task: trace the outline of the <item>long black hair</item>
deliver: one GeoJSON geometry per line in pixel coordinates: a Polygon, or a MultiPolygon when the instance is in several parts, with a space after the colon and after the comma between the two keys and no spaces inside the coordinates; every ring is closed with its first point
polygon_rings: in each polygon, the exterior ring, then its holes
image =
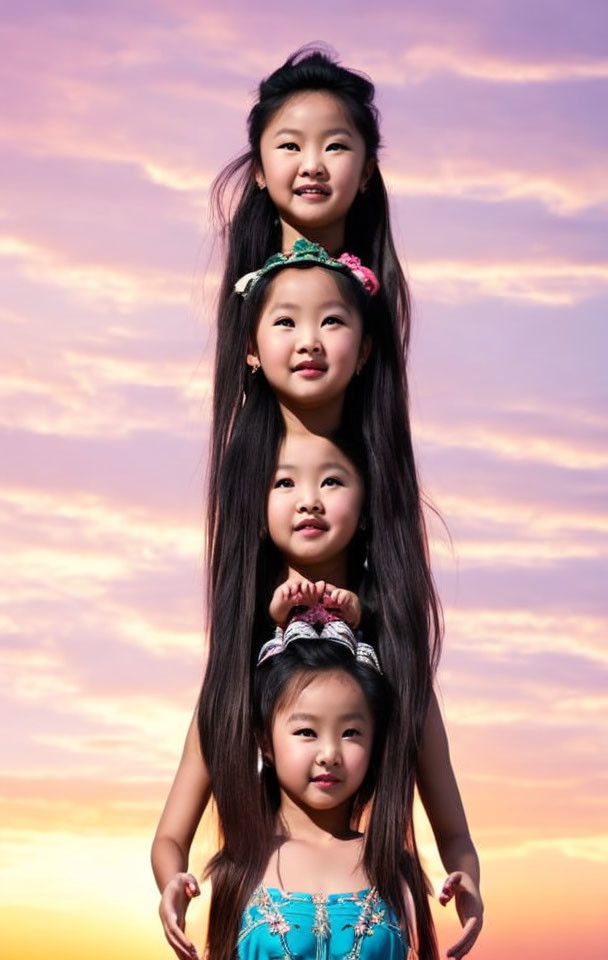
{"type": "MultiPolygon", "coordinates": [[[[388,306],[384,297],[366,298],[358,281],[336,273],[336,281],[349,285],[362,313],[364,333],[371,335],[371,352],[361,374],[352,380],[345,395],[343,423],[335,441],[361,474],[365,489],[365,529],[359,532],[349,549],[349,588],[358,591],[364,604],[365,629],[379,651],[384,669],[395,690],[397,706],[386,737],[391,758],[391,815],[404,833],[408,849],[418,863],[412,816],[417,761],[440,645],[440,612],[428,563],[425,531],[408,419],[407,388],[402,353],[395,352],[388,306]]],[[[266,501],[285,428],[277,398],[260,370],[257,374],[241,374],[242,401],[221,464],[210,579],[212,599],[209,660],[197,716],[202,750],[209,770],[227,849],[241,837],[243,810],[254,824],[264,815],[257,790],[256,750],[250,727],[250,680],[259,648],[272,629],[268,614],[268,605],[284,566],[282,558],[265,533],[266,501]]],[[[239,300],[239,338],[232,347],[244,357],[253,337],[257,318],[272,277],[262,278],[246,301],[239,300]]],[[[421,935],[421,959],[430,960],[436,956],[429,915],[428,935],[421,935]]],[[[255,838],[241,855],[250,857],[251,871],[264,855],[255,838]]],[[[420,892],[415,906],[424,920],[425,897],[420,892]]],[[[387,857],[392,856],[381,833],[375,838],[387,857]]]]}
{"type": "Polygon", "coordinates": [[[410,329],[410,300],[407,285],[396,253],[390,226],[388,198],[377,160],[380,144],[379,115],[374,102],[375,90],[371,81],[360,73],[343,67],[323,49],[308,45],[296,51],[277,69],[260,83],[257,100],[248,117],[248,149],[224,168],[211,187],[211,206],[215,220],[224,236],[226,249],[226,263],[219,294],[212,428],[209,473],[208,537],[209,559],[213,552],[221,466],[228,439],[241,403],[244,356],[234,349],[239,337],[240,313],[232,293],[234,283],[243,275],[262,266],[268,257],[281,249],[281,229],[276,209],[267,190],[260,190],[255,181],[255,166],[261,166],[260,139],[271,118],[292,95],[304,91],[326,91],[342,101],[364,142],[367,160],[376,161],[365,192],[357,194],[346,218],[344,244],[346,250],[358,256],[379,278],[391,320],[390,333],[394,352],[406,355],[410,329]]]}
{"type": "MultiPolygon", "coordinates": [[[[352,677],[360,686],[374,720],[374,738],[368,771],[357,793],[351,800],[352,825],[356,828],[363,814],[367,814],[363,862],[368,879],[394,911],[400,922],[408,926],[403,893],[403,880],[409,885],[417,911],[417,931],[409,930],[411,943],[413,936],[434,942],[423,875],[416,857],[404,851],[404,825],[395,815],[393,774],[387,736],[394,706],[393,690],[386,677],[367,664],[358,662],[349,650],[327,639],[294,641],[280,654],[272,657],[255,669],[252,681],[252,741],[263,744],[272,742],[272,725],[277,708],[318,673],[340,670],[352,677]]],[[[250,811],[243,812],[238,833],[227,839],[207,870],[213,882],[209,926],[208,947],[211,960],[229,960],[233,957],[242,915],[248,900],[261,880],[277,841],[280,792],[274,766],[263,766],[257,778],[256,791],[260,818],[253,829],[250,811]]]]}

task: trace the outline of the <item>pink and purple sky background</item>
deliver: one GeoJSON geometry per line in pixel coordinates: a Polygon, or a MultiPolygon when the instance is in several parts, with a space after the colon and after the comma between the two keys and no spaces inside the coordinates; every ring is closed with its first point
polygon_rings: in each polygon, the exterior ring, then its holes
{"type": "MultiPolygon", "coordinates": [[[[608,836],[606,824],[607,420],[608,7],[600,0],[504,2],[329,2],[320,8],[274,2],[35,2],[2,6],[0,201],[0,604],[3,770],[0,816],[1,919],[6,960],[169,956],[156,915],[157,897],[147,862],[150,839],[174,769],[199,683],[202,615],[202,524],[213,327],[211,305],[217,267],[208,220],[207,189],[216,171],[244,145],[244,121],[257,82],[300,44],[317,39],[331,43],[346,64],[367,71],[377,83],[385,144],[380,163],[389,183],[396,235],[416,304],[411,364],[413,417],[422,480],[454,540],[434,523],[433,555],[447,620],[440,681],[455,763],[483,863],[487,926],[473,956],[479,960],[605,957],[608,836]]],[[[435,883],[443,876],[427,831],[421,824],[429,871],[435,883]]],[[[457,924],[452,913],[440,929],[444,948],[455,938],[457,924]]]]}

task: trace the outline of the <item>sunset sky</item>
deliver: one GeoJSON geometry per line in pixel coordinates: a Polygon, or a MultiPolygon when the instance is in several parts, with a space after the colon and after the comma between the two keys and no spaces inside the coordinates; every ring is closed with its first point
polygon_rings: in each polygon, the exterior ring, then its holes
{"type": "MultiPolygon", "coordinates": [[[[245,145],[245,118],[258,82],[304,42],[326,40],[347,65],[367,72],[376,83],[384,143],[380,162],[390,190],[394,229],[415,303],[411,374],[415,438],[423,487],[448,527],[432,519],[434,565],[445,609],[446,635],[439,681],[455,766],[482,864],[487,920],[474,960],[598,960],[605,956],[608,843],[606,788],[608,472],[606,359],[608,355],[608,6],[601,0],[331,1],[310,7],[286,3],[28,0],[2,6],[0,76],[0,588],[2,772],[0,803],[0,917],[4,960],[171,959],[157,916],[158,897],[149,866],[150,842],[178,757],[199,686],[202,637],[202,524],[213,340],[213,297],[221,252],[208,221],[207,189],[217,171],[245,145]]],[[[436,887],[443,875],[428,828],[420,818],[426,865],[436,887]]],[[[456,913],[437,908],[443,952],[458,935],[456,913]]]]}

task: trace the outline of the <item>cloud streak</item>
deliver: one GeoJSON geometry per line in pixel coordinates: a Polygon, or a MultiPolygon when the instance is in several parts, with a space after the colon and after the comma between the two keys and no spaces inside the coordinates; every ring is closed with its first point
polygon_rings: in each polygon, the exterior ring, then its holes
{"type": "MultiPolygon", "coordinates": [[[[0,682],[6,745],[0,840],[9,939],[20,916],[30,923],[33,864],[48,907],[43,943],[3,943],[10,960],[79,955],[95,929],[106,954],[158,959],[167,952],[150,916],[156,897],[148,866],[148,846],[196,699],[204,659],[204,483],[212,381],[213,305],[221,266],[208,220],[208,190],[217,170],[244,147],[246,116],[257,82],[305,39],[298,18],[275,0],[255,8],[233,0],[212,11],[191,0],[133,3],[32,5],[7,11],[2,28],[0,174],[10,187],[0,203],[0,539],[0,682]],[[86,928],[71,953],[65,904],[86,928]],[[122,943],[103,937],[98,918],[111,912],[122,943]]],[[[452,541],[429,512],[434,564],[445,605],[446,635],[439,679],[456,771],[481,853],[489,922],[474,956],[480,960],[507,960],[507,955],[554,957],[573,939],[572,915],[584,926],[576,941],[587,960],[603,958],[605,943],[597,895],[608,856],[603,815],[607,613],[603,575],[608,547],[605,357],[607,187],[605,11],[593,3],[555,12],[555,5],[474,3],[464,12],[446,0],[367,7],[338,0],[323,12],[323,34],[349,64],[370,72],[377,84],[384,144],[380,162],[388,184],[397,244],[416,301],[410,367],[414,439],[422,481],[445,517],[452,541]]],[[[444,876],[424,817],[420,832],[433,880],[444,876]]],[[[441,925],[441,948],[456,940],[454,914],[441,925]]]]}

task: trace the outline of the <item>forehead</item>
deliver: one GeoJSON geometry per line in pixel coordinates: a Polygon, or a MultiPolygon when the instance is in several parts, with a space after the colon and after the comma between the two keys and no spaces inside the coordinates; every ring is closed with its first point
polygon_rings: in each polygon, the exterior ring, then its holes
{"type": "Polygon", "coordinates": [[[305,466],[310,469],[314,469],[325,463],[332,463],[341,465],[348,472],[358,476],[355,467],[342,451],[330,439],[314,434],[288,434],[281,446],[279,454],[279,464],[286,463],[305,466]]]}
{"type": "Polygon", "coordinates": [[[271,135],[284,127],[289,129],[307,131],[340,128],[345,128],[355,134],[357,131],[348,109],[341,99],[326,91],[303,91],[294,94],[287,99],[270,118],[264,132],[271,135]]]}
{"type": "Polygon", "coordinates": [[[265,307],[277,301],[306,305],[320,305],[328,301],[338,301],[344,304],[348,305],[333,271],[319,266],[315,266],[308,268],[287,267],[278,271],[270,283],[268,289],[265,302],[265,307]]]}
{"type": "Polygon", "coordinates": [[[275,719],[287,719],[292,713],[301,713],[310,714],[320,718],[324,717],[331,718],[353,713],[359,713],[371,720],[370,710],[360,685],[350,674],[343,670],[337,669],[313,674],[302,672],[293,676],[285,689],[275,713],[275,719]]]}

